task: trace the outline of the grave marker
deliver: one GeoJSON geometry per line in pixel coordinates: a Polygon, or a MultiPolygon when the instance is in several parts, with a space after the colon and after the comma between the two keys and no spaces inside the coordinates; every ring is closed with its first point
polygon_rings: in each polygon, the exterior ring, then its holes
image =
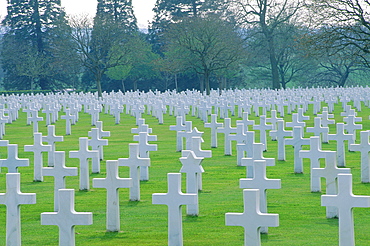
{"type": "Polygon", "coordinates": [[[271,227],[275,227],[279,226],[279,214],[272,214],[262,213],[260,210],[260,191],[257,189],[243,189],[244,213],[226,213],[225,217],[227,226],[242,226],[244,229],[244,245],[249,246],[255,246],[261,244],[260,239],[260,228],[264,226],[271,227]]]}
{"type": "Polygon", "coordinates": [[[152,194],[152,204],[162,204],[168,206],[168,246],[183,246],[182,220],[181,205],[187,205],[196,204],[197,200],[197,194],[185,194],[181,192],[181,173],[167,173],[168,185],[168,193],[156,193],[152,194]]]}
{"type": "Polygon", "coordinates": [[[64,246],[75,246],[75,234],[74,229],[75,225],[92,225],[92,212],[76,212],[74,208],[74,193],[75,193],[73,189],[58,189],[59,201],[59,210],[56,212],[47,212],[41,213],[41,225],[57,225],[59,228],[59,245],[64,246]]]}
{"type": "Polygon", "coordinates": [[[36,193],[22,193],[20,190],[20,173],[6,173],[6,193],[0,193],[0,204],[6,205],[6,245],[10,245],[21,246],[21,230],[20,207],[21,204],[36,204],[36,193]]]}
{"type": "Polygon", "coordinates": [[[106,178],[93,178],[93,188],[105,188],[107,191],[107,196],[106,201],[107,205],[106,214],[106,231],[115,231],[120,232],[120,220],[119,199],[119,195],[118,188],[130,188],[132,185],[132,178],[119,178],[118,173],[118,160],[107,160],[106,163],[106,170],[107,174],[106,178]]]}
{"type": "Polygon", "coordinates": [[[352,190],[352,174],[338,174],[338,195],[322,195],[321,200],[321,206],[334,206],[338,208],[339,218],[339,245],[348,246],[354,246],[355,244],[354,228],[353,207],[370,207],[370,196],[361,196],[353,195],[352,190]]]}

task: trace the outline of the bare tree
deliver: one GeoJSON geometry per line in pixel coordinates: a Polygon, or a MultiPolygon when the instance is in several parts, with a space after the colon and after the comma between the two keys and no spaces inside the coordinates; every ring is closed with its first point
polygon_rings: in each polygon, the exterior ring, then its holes
{"type": "Polygon", "coordinates": [[[78,16],[70,17],[70,25],[72,28],[72,38],[74,42],[74,48],[78,53],[81,64],[93,74],[95,79],[99,97],[103,96],[102,95],[101,81],[104,74],[111,68],[119,66],[125,66],[129,63],[128,61],[131,50],[128,44],[129,36],[121,35],[117,35],[117,29],[120,29],[113,23],[107,24],[100,28],[94,30],[95,38],[93,42],[92,38],[93,20],[88,16],[83,16],[78,16]],[[107,51],[106,47],[110,47],[107,51]]]}
{"type": "Polygon", "coordinates": [[[275,89],[280,88],[279,69],[276,47],[276,31],[280,26],[289,22],[304,5],[303,0],[233,0],[231,6],[231,7],[237,16],[237,20],[242,28],[247,30],[252,29],[258,29],[260,33],[262,33],[265,39],[265,48],[268,53],[271,68],[272,86],[275,89]]]}

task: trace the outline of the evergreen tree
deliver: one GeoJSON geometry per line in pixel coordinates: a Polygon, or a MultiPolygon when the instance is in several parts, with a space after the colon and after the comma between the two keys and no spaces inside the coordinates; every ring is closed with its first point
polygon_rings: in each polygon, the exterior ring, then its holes
{"type": "Polygon", "coordinates": [[[149,28],[149,36],[155,52],[162,54],[163,50],[164,43],[163,34],[168,28],[170,23],[176,23],[187,17],[203,17],[210,13],[220,15],[226,15],[226,0],[157,0],[156,4],[153,10],[155,14],[154,19],[149,28]]]}
{"type": "Polygon", "coordinates": [[[91,53],[85,57],[88,58],[85,64],[89,71],[86,71],[94,75],[99,96],[102,96],[102,85],[108,78],[105,74],[109,69],[118,66],[125,66],[128,62],[127,60],[129,56],[130,49],[128,40],[137,34],[138,31],[136,18],[133,12],[132,4],[132,0],[98,0],[97,13],[94,19],[94,23],[92,33],[90,47],[91,53]]]}
{"type": "Polygon", "coordinates": [[[58,81],[65,81],[66,74],[65,70],[61,69],[62,63],[61,57],[57,55],[58,51],[58,43],[63,42],[68,42],[68,36],[66,34],[69,30],[65,17],[65,13],[60,4],[60,0],[8,0],[8,12],[3,22],[7,29],[6,35],[4,35],[1,53],[3,68],[6,73],[4,83],[6,89],[51,89],[55,87],[58,81]]]}

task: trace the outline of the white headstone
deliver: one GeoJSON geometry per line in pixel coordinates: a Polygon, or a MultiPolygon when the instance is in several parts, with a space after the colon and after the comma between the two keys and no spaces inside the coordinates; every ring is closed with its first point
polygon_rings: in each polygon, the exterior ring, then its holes
{"type": "MultiPolygon", "coordinates": [[[[266,160],[256,160],[253,165],[254,169],[254,177],[252,178],[240,179],[240,188],[245,189],[258,189],[260,192],[260,211],[263,213],[267,213],[267,189],[280,189],[281,187],[281,180],[279,179],[268,179],[266,176],[266,160]]],[[[260,233],[267,233],[268,231],[267,227],[261,227],[260,233]]]]}
{"type": "Polygon", "coordinates": [[[99,129],[97,128],[92,128],[90,133],[91,139],[88,140],[88,145],[92,147],[92,150],[97,150],[99,154],[99,158],[98,160],[94,159],[92,161],[92,172],[95,173],[100,173],[100,159],[101,161],[103,157],[100,155],[102,146],[104,146],[108,145],[108,140],[99,138],[99,129]]]}
{"type": "Polygon", "coordinates": [[[321,206],[334,206],[338,208],[339,216],[339,245],[348,246],[354,246],[355,244],[354,226],[353,209],[355,207],[370,207],[370,196],[361,196],[353,195],[352,190],[352,174],[338,174],[338,194],[334,195],[322,195],[321,200],[321,206]]]}
{"type": "Polygon", "coordinates": [[[302,150],[302,146],[305,145],[309,145],[311,140],[303,138],[303,127],[296,126],[293,130],[293,138],[285,139],[285,145],[292,145],[294,149],[294,172],[297,173],[303,173],[303,163],[302,159],[299,155],[299,151],[302,150]]]}
{"type": "Polygon", "coordinates": [[[337,158],[338,166],[341,167],[345,167],[345,150],[344,141],[351,141],[352,137],[352,134],[345,134],[344,131],[344,123],[337,123],[336,125],[337,129],[336,134],[328,134],[328,138],[329,140],[333,140],[337,142],[337,158]]]}
{"type": "Polygon", "coordinates": [[[56,136],[55,133],[55,125],[48,125],[48,132],[47,136],[42,136],[42,140],[43,142],[47,142],[51,147],[51,149],[48,153],[48,166],[50,167],[54,166],[54,152],[56,151],[56,147],[55,142],[61,142],[64,140],[63,136],[56,136]]]}
{"type": "Polygon", "coordinates": [[[93,178],[93,188],[105,188],[107,191],[107,197],[106,202],[107,200],[106,219],[106,231],[115,231],[119,232],[120,230],[119,193],[118,190],[120,188],[130,188],[132,185],[132,178],[119,178],[118,173],[118,160],[107,160],[106,163],[106,170],[107,174],[106,178],[93,178]]]}
{"type": "Polygon", "coordinates": [[[132,180],[132,185],[130,189],[130,200],[133,201],[140,201],[140,167],[143,166],[150,166],[150,158],[143,158],[139,157],[139,144],[130,143],[129,146],[129,158],[119,158],[118,161],[119,166],[128,166],[130,170],[130,177],[132,180]]]}
{"type": "Polygon", "coordinates": [[[75,246],[75,234],[74,229],[75,225],[90,225],[93,223],[92,220],[93,217],[91,212],[76,212],[74,208],[74,189],[58,189],[59,201],[59,210],[56,212],[47,212],[41,213],[41,225],[57,225],[59,228],[59,245],[68,246],[75,246]]]}
{"type": "Polygon", "coordinates": [[[231,133],[236,133],[236,128],[231,127],[231,119],[229,118],[225,118],[223,127],[218,128],[218,132],[223,133],[224,135],[224,154],[227,155],[232,155],[231,141],[229,138],[231,133]]]}
{"type": "Polygon", "coordinates": [[[76,167],[66,167],[65,164],[65,152],[63,151],[59,151],[55,152],[55,162],[54,167],[43,167],[42,170],[42,175],[45,176],[53,176],[54,178],[54,210],[55,212],[59,210],[58,205],[59,205],[58,196],[58,190],[60,189],[64,189],[66,188],[65,179],[66,176],[76,176],[78,175],[78,171],[76,167]]]}
{"type": "Polygon", "coordinates": [[[77,158],[80,160],[80,164],[79,187],[80,190],[89,190],[90,185],[89,178],[89,168],[88,159],[96,159],[96,161],[99,161],[99,152],[96,150],[89,150],[88,147],[88,138],[86,137],[82,137],[80,138],[79,139],[79,150],[77,151],[70,151],[69,153],[69,157],[72,158],[77,158]]]}
{"type": "Polygon", "coordinates": [[[211,117],[211,121],[210,123],[206,123],[205,122],[204,127],[209,128],[211,128],[211,148],[217,148],[218,145],[217,140],[217,130],[218,128],[223,126],[223,123],[218,123],[217,120],[217,116],[216,114],[212,114],[211,117]]]}
{"type": "Polygon", "coordinates": [[[8,173],[17,173],[18,171],[18,167],[22,167],[29,166],[29,160],[27,159],[22,159],[18,158],[18,145],[16,144],[8,144],[8,140],[2,140],[0,146],[7,146],[7,150],[8,154],[7,159],[0,159],[0,167],[7,167],[8,171],[8,173]]]}
{"type": "Polygon", "coordinates": [[[6,217],[6,245],[10,245],[21,246],[21,230],[20,207],[21,204],[36,204],[36,193],[22,193],[20,190],[20,173],[6,173],[6,193],[0,193],[0,204],[5,204],[7,208],[6,217]]]}
{"type": "Polygon", "coordinates": [[[168,185],[168,193],[156,193],[152,194],[152,204],[162,204],[168,206],[168,246],[183,246],[182,219],[181,205],[187,205],[196,204],[197,200],[197,194],[185,194],[181,192],[181,173],[167,173],[168,185]]]}
{"type": "Polygon", "coordinates": [[[257,189],[243,189],[244,213],[226,213],[225,217],[227,226],[242,226],[244,229],[244,246],[257,246],[261,244],[260,239],[260,228],[264,226],[267,227],[275,227],[279,226],[279,214],[272,214],[262,213],[260,210],[260,191],[257,189]]]}
{"type": "MultiPolygon", "coordinates": [[[[186,173],[186,191],[187,193],[198,194],[198,190],[199,185],[198,184],[199,180],[198,175],[199,175],[205,171],[201,165],[201,163],[204,158],[202,157],[196,156],[194,152],[192,151],[187,150],[183,150],[182,153],[183,157],[180,158],[180,162],[182,163],[182,167],[180,170],[181,173],[186,173]]],[[[197,200],[195,204],[193,204],[187,205],[187,215],[194,216],[198,216],[199,214],[198,197],[196,198],[197,200]]]]}
{"type": "Polygon", "coordinates": [[[51,151],[52,148],[51,145],[43,145],[42,142],[42,133],[34,133],[34,144],[32,145],[25,145],[24,147],[24,151],[27,152],[33,152],[34,154],[34,181],[43,181],[43,179],[41,171],[43,164],[43,160],[42,153],[51,151]]]}
{"type": "Polygon", "coordinates": [[[351,151],[357,151],[361,152],[361,182],[365,183],[369,183],[370,181],[370,169],[369,167],[370,163],[369,154],[370,150],[370,146],[369,139],[370,131],[361,131],[360,134],[360,140],[361,140],[360,144],[351,144],[349,147],[351,151]]]}
{"type": "MultiPolygon", "coordinates": [[[[338,174],[343,173],[349,173],[352,171],[348,168],[338,168],[337,166],[336,157],[336,153],[332,151],[328,151],[324,154],[326,154],[325,163],[325,168],[313,168],[312,171],[312,176],[315,178],[325,178],[326,180],[326,194],[329,195],[333,195],[337,194],[337,178],[338,174]]],[[[338,212],[336,208],[331,206],[328,206],[326,210],[326,217],[329,218],[333,218],[338,216],[338,212]]],[[[321,192],[321,186],[320,188],[319,192],[320,190],[321,192]]]]}

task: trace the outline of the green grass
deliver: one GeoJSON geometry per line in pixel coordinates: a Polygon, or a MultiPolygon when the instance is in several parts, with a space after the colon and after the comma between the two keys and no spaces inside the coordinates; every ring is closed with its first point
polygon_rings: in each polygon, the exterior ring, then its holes
{"type": "MultiPolygon", "coordinates": [[[[105,161],[101,162],[101,174],[91,174],[91,191],[78,191],[78,177],[66,177],[67,188],[75,189],[75,211],[80,212],[93,212],[93,226],[76,226],[76,245],[167,245],[167,207],[163,205],[152,205],[152,193],[167,193],[167,172],[179,172],[181,165],[179,159],[182,155],[176,151],[176,133],[169,130],[169,126],[177,124],[174,116],[165,115],[163,125],[159,125],[157,120],[152,116],[143,114],[147,124],[153,129],[153,134],[158,135],[158,151],[151,153],[150,181],[141,183],[141,202],[130,202],[128,189],[120,189],[121,233],[106,232],[105,212],[106,208],[106,189],[92,188],[92,178],[105,177],[105,161]]],[[[282,188],[278,190],[268,190],[268,212],[279,214],[279,227],[269,227],[269,234],[261,236],[263,245],[285,246],[294,245],[338,245],[338,220],[325,218],[325,207],[321,207],[321,193],[311,193],[309,179],[309,159],[304,159],[304,174],[293,174],[293,148],[287,145],[286,150],[287,161],[276,161],[276,166],[267,168],[267,177],[273,179],[281,179],[282,188]]],[[[184,207],[183,228],[184,245],[198,246],[227,245],[243,245],[244,239],[243,227],[225,226],[225,212],[243,212],[243,202],[242,191],[239,187],[239,179],[246,177],[246,168],[236,166],[236,151],[234,142],[232,156],[224,156],[223,143],[223,134],[218,134],[219,147],[212,149],[213,158],[205,159],[202,164],[205,170],[203,177],[203,191],[199,193],[200,216],[196,217],[186,217],[184,207]]],[[[58,245],[58,228],[54,226],[44,226],[40,224],[40,213],[53,211],[53,177],[45,177],[43,182],[33,182],[33,153],[23,151],[23,146],[33,144],[32,126],[26,126],[26,113],[20,113],[18,120],[6,126],[6,134],[4,138],[19,145],[19,158],[30,158],[30,167],[19,167],[21,175],[21,192],[26,193],[37,193],[37,204],[29,205],[21,205],[22,245],[58,245]]],[[[128,157],[128,144],[132,142],[133,135],[129,132],[135,125],[135,118],[122,113],[120,125],[115,125],[113,116],[101,113],[100,118],[104,123],[104,130],[110,131],[109,145],[104,148],[104,160],[114,160],[128,157]]],[[[90,116],[81,112],[79,121],[72,128],[72,135],[65,137],[65,120],[58,120],[56,124],[56,135],[64,135],[64,141],[56,144],[58,151],[66,151],[66,165],[78,167],[78,159],[68,159],[69,151],[78,149],[78,137],[87,137],[87,132],[91,129],[90,116]]],[[[368,245],[370,238],[370,208],[354,208],[356,245],[368,245]]],[[[357,195],[370,195],[370,184],[362,184],[360,180],[360,152],[346,152],[347,166],[352,169],[353,179],[353,193],[357,195]]],[[[198,118],[187,116],[200,131],[205,131],[203,149],[210,149],[210,131],[198,118]]],[[[0,204],[0,245],[5,245],[5,219],[6,207],[0,204]]],[[[263,156],[277,158],[277,142],[268,140],[268,150],[263,156]]],[[[368,117],[370,110],[364,106],[358,116],[363,117],[363,130],[370,129],[368,117]]],[[[5,178],[6,168],[3,168],[0,178],[0,192],[5,192],[5,178]]],[[[342,106],[338,104],[335,109],[336,122],[342,122],[342,117],[338,116],[342,106]]],[[[119,167],[120,177],[128,177],[128,167],[119,167]]],[[[333,140],[330,144],[323,144],[323,149],[336,150],[336,145],[333,140]]],[[[313,127],[313,118],[311,106],[307,113],[311,118],[306,124],[313,127]]],[[[39,122],[39,129],[45,136],[47,129],[44,122],[39,122]]],[[[6,147],[0,147],[0,158],[6,158],[6,147]]],[[[185,175],[183,175],[183,192],[185,192],[185,175]]],[[[291,115],[286,115],[285,120],[291,122],[291,115]]],[[[255,119],[258,124],[258,119],[251,114],[250,119],[255,119]]],[[[236,117],[232,117],[233,126],[235,126],[236,117]]],[[[329,132],[334,133],[335,129],[333,125],[329,132]]],[[[256,131],[256,141],[260,136],[256,131]]],[[[309,132],[304,137],[310,137],[309,132]]]]}

